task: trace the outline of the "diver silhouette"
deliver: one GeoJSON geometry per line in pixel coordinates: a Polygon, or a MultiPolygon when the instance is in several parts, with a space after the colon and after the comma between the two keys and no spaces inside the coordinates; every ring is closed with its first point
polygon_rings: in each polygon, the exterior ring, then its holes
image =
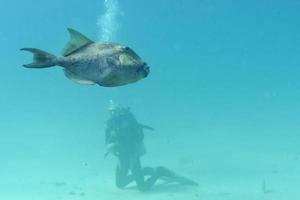
{"type": "Polygon", "coordinates": [[[149,130],[154,130],[153,128],[139,123],[129,108],[117,107],[111,100],[109,110],[110,116],[106,124],[105,137],[105,142],[107,150],[105,157],[110,153],[114,155],[118,158],[118,162],[115,175],[116,186],[121,189],[125,188],[131,182],[135,181],[139,191],[148,191],[155,183],[159,179],[171,182],[175,182],[186,185],[199,185],[196,182],[177,174],[166,168],[161,166],[155,167],[142,167],[140,159],[146,152],[143,140],[144,138],[144,129],[149,130]]]}

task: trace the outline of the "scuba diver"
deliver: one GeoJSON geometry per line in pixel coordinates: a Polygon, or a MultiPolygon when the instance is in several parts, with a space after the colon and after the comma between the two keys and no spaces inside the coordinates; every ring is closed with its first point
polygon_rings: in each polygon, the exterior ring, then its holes
{"type": "Polygon", "coordinates": [[[125,188],[131,182],[135,181],[139,191],[148,191],[155,183],[159,179],[171,182],[175,182],[186,185],[197,185],[199,184],[187,178],[181,176],[162,166],[154,167],[142,167],[140,159],[146,152],[143,140],[144,138],[144,129],[153,131],[153,128],[139,123],[129,108],[117,107],[111,100],[110,103],[109,109],[110,117],[107,122],[107,126],[105,132],[105,142],[107,150],[105,157],[110,153],[114,155],[118,158],[118,162],[115,175],[116,186],[121,189],[125,188]]]}

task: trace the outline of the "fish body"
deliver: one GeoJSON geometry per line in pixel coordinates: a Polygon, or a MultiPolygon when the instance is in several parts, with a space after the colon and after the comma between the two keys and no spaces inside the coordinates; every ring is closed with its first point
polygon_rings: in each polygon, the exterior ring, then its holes
{"type": "Polygon", "coordinates": [[[148,65],[130,48],[124,45],[110,42],[94,42],[78,32],[72,29],[68,29],[71,37],[70,42],[65,47],[63,53],[63,57],[57,57],[40,49],[30,48],[26,48],[20,49],[34,53],[33,63],[24,65],[24,67],[31,68],[43,68],[57,66],[62,66],[66,77],[80,84],[97,84],[106,87],[113,87],[120,86],[136,82],[148,76],[150,71],[148,65]]]}

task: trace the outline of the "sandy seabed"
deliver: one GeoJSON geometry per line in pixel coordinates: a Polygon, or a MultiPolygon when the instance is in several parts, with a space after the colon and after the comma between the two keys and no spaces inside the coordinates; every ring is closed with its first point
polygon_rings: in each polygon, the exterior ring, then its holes
{"type": "Polygon", "coordinates": [[[296,151],[297,147],[293,141],[279,141],[268,144],[265,140],[255,141],[240,139],[233,140],[220,137],[216,137],[212,134],[199,141],[199,137],[195,134],[194,138],[184,139],[175,135],[170,138],[165,136],[149,138],[146,142],[148,153],[142,160],[144,165],[163,165],[198,182],[200,186],[184,186],[176,184],[167,184],[159,181],[150,191],[142,193],[136,190],[134,184],[130,185],[128,189],[122,190],[117,189],[114,184],[114,173],[116,161],[113,156],[103,159],[104,147],[99,148],[99,152],[81,155],[74,154],[70,155],[51,155],[27,159],[25,155],[17,159],[12,159],[2,164],[0,184],[0,199],[11,200],[92,200],[100,199],[109,200],[127,199],[134,200],[152,199],[159,200],[192,200],[196,199],[211,200],[277,200],[300,199],[300,154],[296,151]]]}

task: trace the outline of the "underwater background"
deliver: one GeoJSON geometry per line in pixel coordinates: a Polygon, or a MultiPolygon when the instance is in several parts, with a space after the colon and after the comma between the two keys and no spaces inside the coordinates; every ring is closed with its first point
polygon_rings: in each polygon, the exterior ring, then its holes
{"type": "Polygon", "coordinates": [[[300,118],[300,57],[300,0],[258,0],[247,1],[229,0],[100,0],[74,1],[60,0],[43,1],[37,0],[20,1],[14,0],[1,0],[0,13],[1,74],[0,97],[0,199],[12,200],[59,199],[256,199],[295,199],[300,197],[300,118]],[[94,40],[109,40],[130,46],[149,64],[151,72],[147,78],[134,84],[113,88],[77,85],[65,77],[60,67],[44,69],[26,69],[21,65],[30,62],[32,56],[18,50],[23,47],[37,47],[59,56],[69,37],[67,27],[74,28],[94,40]],[[129,106],[140,122],[154,127],[156,132],[145,132],[146,154],[142,160],[144,165],[164,165],[199,182],[199,187],[191,187],[158,185],[145,194],[135,190],[119,190],[114,186],[115,158],[111,157],[104,159],[104,135],[105,123],[108,117],[107,108],[111,99],[120,106],[129,106]]]}

